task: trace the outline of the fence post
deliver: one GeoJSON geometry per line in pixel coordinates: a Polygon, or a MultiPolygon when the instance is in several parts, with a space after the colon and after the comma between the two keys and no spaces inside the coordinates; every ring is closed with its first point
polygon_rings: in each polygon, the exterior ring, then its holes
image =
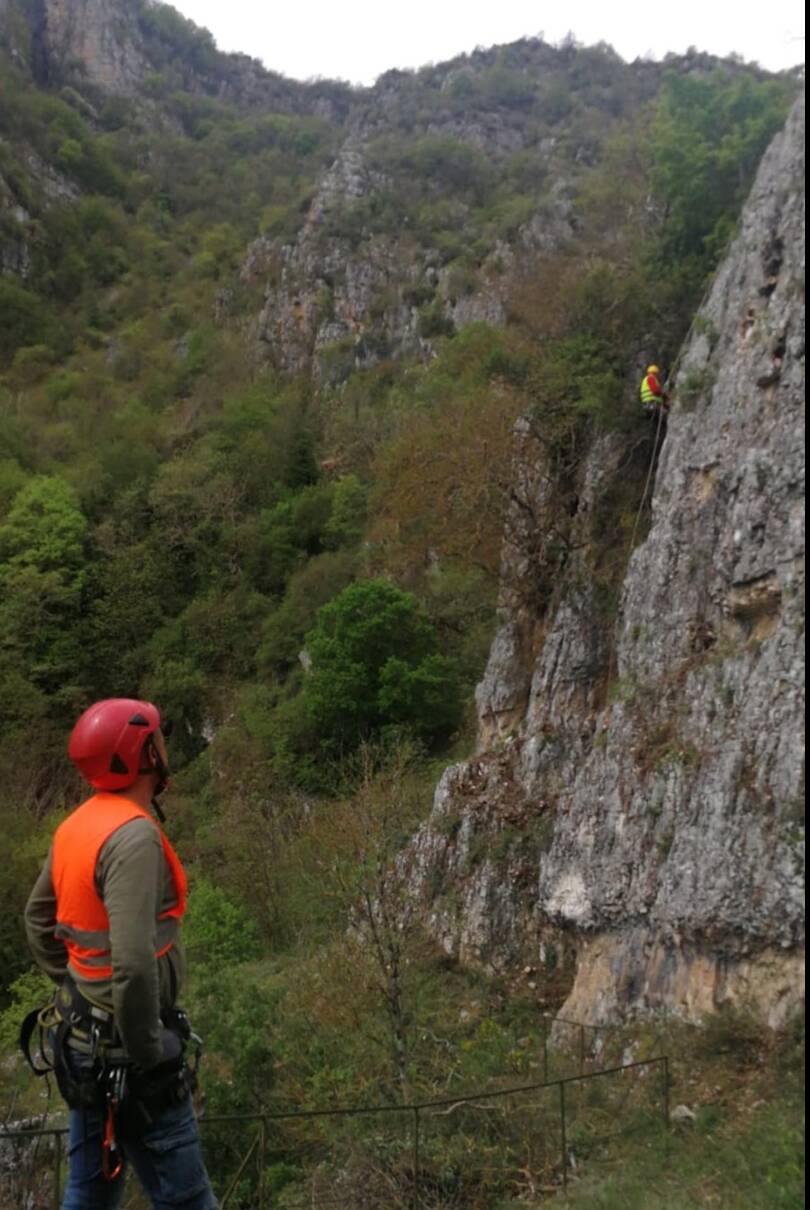
{"type": "Polygon", "coordinates": [[[421,1182],[420,1165],[420,1111],[418,1106],[414,1106],[413,1111],[413,1205],[413,1210],[420,1210],[421,1202],[421,1193],[420,1186],[421,1182]]]}
{"type": "Polygon", "coordinates": [[[560,1096],[560,1109],[561,1143],[562,1173],[563,1189],[567,1191],[567,1152],[566,1119],[565,1082],[561,1080],[559,1084],[560,1096]]]}
{"type": "Polygon", "coordinates": [[[582,1075],[585,1073],[585,1026],[580,1023],[579,1032],[579,1074],[582,1075]]]}
{"type": "Polygon", "coordinates": [[[54,1210],[59,1210],[61,1197],[60,1179],[61,1171],[61,1133],[57,1132],[54,1136],[54,1210]]]}
{"type": "Polygon", "coordinates": [[[543,1022],[543,1073],[544,1083],[548,1083],[549,1073],[548,1038],[548,1018],[544,1013],[543,1022]]]}
{"type": "Polygon", "coordinates": [[[258,1184],[259,1204],[258,1210],[264,1210],[265,1171],[266,1163],[266,1120],[263,1115],[260,1123],[259,1146],[259,1156],[258,1160],[259,1164],[258,1184]]]}

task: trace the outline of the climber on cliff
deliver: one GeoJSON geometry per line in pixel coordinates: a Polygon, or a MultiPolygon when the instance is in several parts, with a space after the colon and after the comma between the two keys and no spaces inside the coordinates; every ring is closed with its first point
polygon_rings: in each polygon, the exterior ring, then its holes
{"type": "Polygon", "coordinates": [[[666,414],[669,408],[669,401],[659,377],[661,372],[658,366],[653,364],[648,366],[640,384],[640,399],[645,414],[650,417],[657,417],[661,411],[666,414]]]}

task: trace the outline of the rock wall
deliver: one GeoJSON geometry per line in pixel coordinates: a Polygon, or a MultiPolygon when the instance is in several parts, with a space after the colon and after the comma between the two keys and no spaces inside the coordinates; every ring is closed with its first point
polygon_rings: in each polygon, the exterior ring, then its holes
{"type": "MultiPolygon", "coordinates": [[[[391,357],[431,356],[430,334],[420,322],[420,304],[429,298],[450,331],[478,321],[499,325],[505,321],[505,300],[517,251],[502,242],[488,255],[463,293],[454,287],[451,273],[438,249],[423,247],[405,231],[374,234],[364,230],[357,238],[344,234],[351,208],[395,188],[385,175],[370,164],[367,143],[371,130],[365,117],[349,135],[321,181],[301,232],[291,245],[268,238],[257,240],[248,250],[242,272],[243,280],[265,280],[265,299],[257,324],[258,355],[293,373],[311,370],[316,379],[328,384],[342,381],[351,371],[391,357]]],[[[537,215],[520,235],[519,249],[556,247],[571,234],[570,203],[561,195],[553,214],[542,223],[537,215]]],[[[464,137],[453,125],[431,128],[431,132],[464,137]]],[[[476,147],[482,133],[476,128],[466,133],[476,147]]]]}
{"type": "Polygon", "coordinates": [[[87,91],[94,101],[104,92],[136,99],[152,121],[171,126],[173,121],[144,92],[144,81],[151,73],[164,73],[169,62],[173,88],[215,96],[244,110],[315,115],[339,125],[344,122],[362,92],[342,82],[323,80],[305,84],[270,71],[249,55],[218,52],[206,31],[199,29],[196,55],[191,45],[194,22],[178,21],[180,36],[170,20],[166,29],[148,18],[163,6],[162,0],[0,0],[0,50],[6,49],[17,66],[28,66],[40,86],[51,88],[67,84],[80,94],[87,91]]]}
{"type": "Polygon", "coordinates": [[[44,0],[41,33],[49,66],[64,70],[80,64],[85,75],[92,82],[111,92],[127,94],[136,93],[149,67],[136,19],[135,6],[124,6],[117,0],[44,0]]]}
{"type": "Polygon", "coordinates": [[[499,969],[545,958],[562,937],[577,946],[576,971],[565,1008],[576,1019],[597,1021],[661,1009],[696,1016],[726,1001],[748,1001],[777,1025],[803,996],[803,704],[804,98],[764,157],[735,242],[728,252],[682,353],[668,428],[657,469],[649,534],[629,560],[612,635],[587,553],[605,491],[622,479],[624,453],[614,437],[593,447],[567,485],[524,423],[518,433],[517,483],[504,548],[501,623],[478,695],[481,751],[474,761],[448,769],[438,789],[432,815],[405,857],[431,929],[449,953],[499,969]]]}

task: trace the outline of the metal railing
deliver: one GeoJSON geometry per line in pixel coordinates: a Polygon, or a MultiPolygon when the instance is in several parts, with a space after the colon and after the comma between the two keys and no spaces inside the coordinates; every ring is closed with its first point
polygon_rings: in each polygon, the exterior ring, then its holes
{"type": "MultiPolygon", "coordinates": [[[[567,1187],[572,1157],[572,1093],[576,1088],[635,1072],[638,1076],[654,1068],[661,1072],[660,1101],[656,1114],[665,1127],[669,1125],[669,1059],[665,1054],[616,1066],[518,1086],[405,1104],[226,1114],[203,1116],[200,1121],[204,1141],[211,1127],[239,1126],[240,1131],[253,1124],[259,1127],[237,1165],[219,1201],[223,1210],[231,1206],[249,1169],[255,1167],[256,1182],[251,1185],[250,1210],[269,1210],[271,1193],[267,1187],[266,1171],[269,1152],[294,1154],[295,1141],[271,1143],[270,1130],[283,1124],[351,1121],[376,1115],[386,1119],[399,1114],[409,1124],[410,1144],[396,1152],[394,1166],[389,1163],[388,1179],[396,1182],[396,1196],[358,1203],[356,1190],[342,1194],[335,1187],[335,1177],[357,1139],[332,1139],[328,1145],[339,1153],[325,1176],[330,1190],[325,1198],[314,1185],[303,1192],[306,1198],[304,1206],[356,1207],[361,1204],[398,1205],[413,1210],[429,1210],[433,1206],[465,1203],[436,1200],[436,1161],[425,1163],[426,1122],[439,1123],[456,1115],[498,1105],[505,1107],[506,1100],[539,1096],[552,1097],[557,1107],[538,1121],[544,1145],[549,1136],[549,1123],[556,1120],[556,1157],[543,1156],[543,1164],[535,1157],[535,1168],[548,1174],[547,1190],[567,1187]]],[[[39,1148],[42,1140],[51,1139],[52,1206],[58,1210],[61,1194],[64,1127],[30,1129],[0,1130],[0,1142],[16,1141],[18,1145],[39,1148]]],[[[494,1149],[491,1119],[482,1131],[463,1136],[467,1142],[485,1147],[484,1135],[488,1135],[490,1151],[494,1149]]],[[[308,1149],[323,1163],[323,1144],[297,1141],[304,1160],[308,1149]]],[[[624,1101],[601,1111],[613,1125],[626,1106],[624,1101]]],[[[592,1027],[567,1022],[580,1031],[580,1063],[584,1065],[585,1031],[592,1027]]],[[[544,1039],[544,1078],[548,1075],[548,1035],[544,1039]]],[[[522,1110],[538,1111],[541,1103],[529,1101],[522,1110]]],[[[37,1192],[29,1194],[27,1205],[34,1209],[37,1192]]],[[[601,1140],[608,1141],[620,1132],[613,1130],[601,1140]]],[[[449,1138],[449,1134],[440,1140],[439,1154],[449,1138]]],[[[643,1115],[648,1122],[654,1119],[651,1111],[643,1115]]],[[[19,1201],[20,1210],[27,1204],[19,1201]]]]}

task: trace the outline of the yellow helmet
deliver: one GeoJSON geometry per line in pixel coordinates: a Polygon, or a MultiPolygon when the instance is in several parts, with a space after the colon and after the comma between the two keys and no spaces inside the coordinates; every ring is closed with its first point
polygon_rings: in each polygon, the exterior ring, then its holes
{"type": "Polygon", "coordinates": [[[656,374],[656,375],[660,373],[660,368],[656,365],[648,365],[646,372],[648,374],[656,374]]]}

